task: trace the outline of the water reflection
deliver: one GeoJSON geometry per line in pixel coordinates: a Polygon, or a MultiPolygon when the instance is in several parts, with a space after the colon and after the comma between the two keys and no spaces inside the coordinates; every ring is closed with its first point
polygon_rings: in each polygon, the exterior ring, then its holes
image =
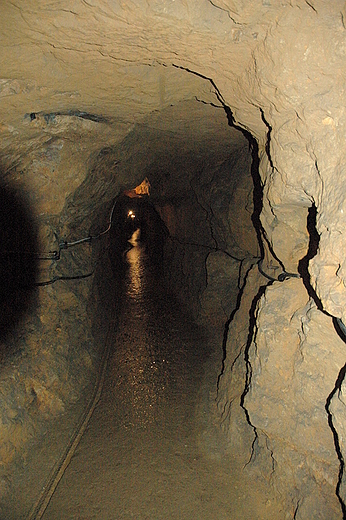
{"type": "Polygon", "coordinates": [[[109,396],[116,408],[116,418],[124,429],[146,429],[154,423],[163,427],[170,423],[171,412],[188,398],[192,370],[187,361],[188,344],[196,341],[196,336],[191,337],[191,327],[184,327],[184,319],[173,300],[165,289],[165,285],[157,268],[151,261],[145,246],[139,239],[139,231],[135,231],[130,241],[132,247],[125,255],[124,291],[116,336],[114,353],[111,365],[113,388],[116,392],[109,396]]]}
{"type": "Polygon", "coordinates": [[[144,261],[144,255],[143,246],[139,243],[140,233],[140,229],[137,229],[133,234],[129,242],[132,247],[126,254],[126,260],[128,264],[128,276],[127,293],[129,297],[135,298],[139,298],[142,292],[144,272],[145,268],[144,261]]]}

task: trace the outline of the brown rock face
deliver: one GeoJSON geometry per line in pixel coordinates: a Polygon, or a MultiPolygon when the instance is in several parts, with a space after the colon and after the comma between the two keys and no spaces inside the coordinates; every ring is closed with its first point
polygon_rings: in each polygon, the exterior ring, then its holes
{"type": "Polygon", "coordinates": [[[164,262],[177,295],[205,325],[228,331],[224,345],[222,369],[217,383],[220,426],[226,431],[229,451],[244,465],[247,478],[261,478],[269,495],[282,503],[282,519],[342,518],[346,501],[343,467],[345,454],[344,349],[346,316],[345,231],[345,63],[346,41],[344,2],[261,0],[110,2],[103,0],[66,3],[42,0],[33,3],[21,1],[2,5],[0,25],[0,133],[1,197],[10,207],[1,214],[1,270],[3,306],[0,387],[1,404],[0,425],[0,495],[5,502],[11,491],[11,464],[22,464],[34,439],[38,440],[49,423],[89,393],[98,368],[101,340],[91,326],[99,298],[97,265],[116,196],[149,178],[152,202],[169,230],[164,262]],[[309,248],[310,233],[319,234],[318,248],[309,248]],[[310,207],[316,208],[316,220],[306,226],[310,207]]]}

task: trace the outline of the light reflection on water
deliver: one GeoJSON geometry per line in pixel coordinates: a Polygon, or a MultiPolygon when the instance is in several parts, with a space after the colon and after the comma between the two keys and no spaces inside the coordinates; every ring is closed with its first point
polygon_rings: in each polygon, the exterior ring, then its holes
{"type": "Polygon", "coordinates": [[[191,354],[191,342],[196,342],[196,335],[193,335],[193,327],[184,325],[184,319],[174,301],[165,290],[164,285],[154,266],[151,265],[144,246],[135,234],[131,241],[132,248],[127,252],[125,258],[127,265],[125,269],[123,303],[120,313],[117,332],[115,338],[114,353],[110,364],[113,392],[109,397],[115,408],[115,413],[123,428],[128,429],[146,429],[154,424],[164,427],[170,424],[173,415],[186,401],[192,389],[193,381],[192,373],[196,373],[195,367],[191,367],[191,361],[196,362],[196,357],[191,354]]]}
{"type": "Polygon", "coordinates": [[[135,298],[139,298],[142,292],[143,280],[145,271],[144,258],[144,250],[139,241],[140,234],[140,230],[138,228],[133,234],[129,241],[132,246],[132,248],[127,252],[126,257],[127,263],[129,268],[128,273],[128,282],[127,293],[129,297],[135,298]]]}

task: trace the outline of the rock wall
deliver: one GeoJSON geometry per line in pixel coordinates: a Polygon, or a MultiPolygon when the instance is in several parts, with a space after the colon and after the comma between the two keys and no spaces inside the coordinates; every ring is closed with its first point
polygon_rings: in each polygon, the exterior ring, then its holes
{"type": "MultiPolygon", "coordinates": [[[[0,149],[3,185],[26,196],[37,233],[39,255],[59,250],[59,244],[96,235],[107,227],[112,204],[119,191],[132,188],[152,172],[153,193],[174,236],[191,239],[190,208],[204,219],[197,235],[209,252],[206,272],[205,257],[198,249],[175,247],[173,259],[184,271],[194,295],[193,308],[201,310],[217,324],[225,318],[230,321],[223,369],[218,383],[220,419],[229,434],[229,447],[235,454],[241,445],[247,463],[246,471],[262,474],[272,495],[279,491],[284,507],[283,518],[324,518],[340,518],[345,509],[344,458],[344,375],[342,353],[344,344],[332,323],[346,323],[344,146],[345,136],[345,6],[343,1],[299,0],[184,2],[111,3],[103,1],[84,3],[69,2],[65,9],[58,2],[41,0],[33,6],[22,0],[4,5],[0,22],[1,63],[0,98],[0,149]],[[242,205],[247,224],[227,210],[250,192],[246,181],[225,182],[225,173],[241,171],[227,161],[230,155],[225,143],[228,139],[218,117],[196,108],[204,106],[216,113],[225,109],[229,120],[243,130],[258,151],[259,167],[253,176],[255,195],[252,219],[260,243],[254,247],[250,222],[251,203],[242,205]],[[246,265],[239,279],[240,297],[236,302],[227,289],[214,300],[219,281],[235,279],[230,254],[238,258],[238,251],[250,257],[264,256],[258,272],[246,265]],[[296,277],[309,246],[308,209],[316,207],[316,228],[320,244],[301,279],[296,277]],[[165,171],[171,171],[170,182],[165,182],[165,171]],[[211,133],[206,122],[213,123],[211,133]]],[[[86,387],[98,364],[85,305],[91,294],[91,277],[68,284],[62,280],[37,288],[30,312],[21,319],[8,342],[14,342],[13,352],[21,351],[22,357],[5,361],[1,375],[2,413],[1,437],[4,448],[2,469],[48,413],[58,413],[86,387]],[[79,370],[83,374],[79,382],[72,376],[79,370]],[[72,344],[84,345],[83,349],[70,348],[72,344]],[[79,330],[80,336],[69,334],[72,329],[79,330]]],[[[61,260],[39,261],[39,281],[89,273],[96,263],[86,241],[76,247],[61,250],[61,260]]],[[[8,480],[4,469],[1,493],[8,491],[8,480]]]]}
{"type": "Polygon", "coordinates": [[[188,160],[189,170],[185,163],[184,174],[187,178],[186,197],[176,196],[173,188],[179,175],[173,164],[165,179],[161,180],[157,198],[157,207],[170,232],[169,239],[166,244],[166,271],[171,280],[171,287],[177,295],[190,309],[194,318],[222,331],[229,316],[235,305],[239,289],[246,271],[260,254],[255,231],[251,219],[253,208],[253,184],[251,174],[251,156],[248,149],[248,142],[241,133],[230,129],[231,142],[225,141],[222,153],[217,160],[210,149],[205,150],[201,163],[196,161],[194,156],[188,160]]]}

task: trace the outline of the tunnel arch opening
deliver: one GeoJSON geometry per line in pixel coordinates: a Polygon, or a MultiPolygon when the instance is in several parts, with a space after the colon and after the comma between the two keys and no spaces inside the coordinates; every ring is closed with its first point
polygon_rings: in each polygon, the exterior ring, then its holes
{"type": "MultiPolygon", "coordinates": [[[[179,122],[173,117],[175,110],[172,106],[167,114],[154,115],[144,125],[138,125],[119,147],[107,151],[107,165],[114,184],[120,179],[114,189],[119,192],[112,216],[112,227],[109,234],[109,241],[115,243],[116,259],[111,259],[113,269],[120,261],[119,252],[126,251],[129,237],[134,230],[131,214],[137,215],[142,200],[147,205],[148,199],[125,196],[144,177],[149,177],[151,186],[150,203],[168,230],[163,253],[166,278],[172,291],[195,318],[208,325],[211,335],[216,330],[218,337],[218,371],[226,350],[226,326],[238,308],[246,276],[251,267],[261,258],[262,251],[254,221],[259,218],[262,199],[261,185],[259,179],[257,149],[244,133],[230,125],[225,113],[206,105],[204,116],[197,102],[188,105],[198,110],[198,127],[194,120],[194,110],[185,113],[184,120],[178,106],[179,122]],[[173,135],[164,128],[168,120],[176,127],[173,135]],[[214,119],[215,133],[210,131],[211,114],[221,114],[214,119]],[[134,177],[132,182],[128,179],[124,183],[123,172],[134,177]],[[180,136],[176,126],[181,127],[180,136]],[[254,189],[254,174],[257,184],[254,189]],[[190,127],[188,120],[192,113],[190,127]],[[158,119],[161,126],[157,127],[158,119]]],[[[100,153],[100,163],[94,167],[98,170],[105,168],[104,159],[106,155],[100,153]]],[[[134,276],[134,286],[139,289],[134,276]]]]}
{"type": "MultiPolygon", "coordinates": [[[[258,168],[258,155],[247,135],[232,125],[225,110],[195,100],[182,102],[153,114],[142,123],[138,124],[119,146],[107,150],[107,154],[100,153],[94,168],[98,172],[102,169],[108,169],[110,177],[114,175],[115,189],[118,181],[120,195],[114,208],[113,220],[126,212],[127,205],[125,197],[145,178],[150,178],[150,207],[165,236],[159,247],[163,252],[165,271],[171,287],[193,312],[195,317],[212,315],[211,321],[225,324],[233,308],[241,282],[249,265],[259,259],[261,252],[253,219],[254,211],[259,212],[258,195],[259,184],[254,188],[254,169],[258,168]],[[125,172],[138,179],[132,183],[122,180],[125,172]],[[219,301],[213,309],[215,297],[219,301]],[[254,210],[254,195],[256,199],[254,210]]],[[[113,227],[112,237],[120,242],[125,235],[113,227]]],[[[144,204],[145,198],[130,198],[135,207],[139,200],[144,204]]]]}
{"type": "MultiPolygon", "coordinates": [[[[90,154],[87,175],[81,184],[66,201],[57,224],[58,245],[63,244],[61,259],[55,263],[55,268],[63,276],[54,279],[67,281],[57,289],[58,298],[64,301],[84,299],[83,287],[70,284],[69,273],[76,268],[83,273],[91,271],[86,266],[89,260],[88,246],[98,244],[91,255],[96,267],[90,310],[103,301],[105,309],[110,300],[106,293],[112,286],[112,291],[120,289],[120,283],[111,286],[109,276],[100,264],[108,255],[104,255],[107,245],[93,238],[105,237],[117,247],[112,248],[111,269],[116,269],[116,276],[123,274],[122,255],[128,246],[128,239],[135,223],[128,212],[146,211],[144,222],[155,221],[156,225],[142,226],[141,231],[148,245],[158,241],[161,245],[153,247],[154,264],[162,266],[169,287],[192,318],[207,324],[210,332],[221,331],[218,347],[221,355],[223,331],[239,299],[239,293],[248,270],[257,260],[261,252],[253,216],[260,207],[254,196],[254,168],[258,180],[258,155],[247,134],[234,126],[224,106],[191,99],[179,102],[154,112],[139,122],[114,145],[98,149],[90,154]],[[129,192],[135,192],[142,178],[150,178],[150,203],[147,194],[138,193],[136,206],[129,192]],[[67,248],[66,255],[64,245],[79,244],[76,248],[67,248]],[[103,259],[100,263],[96,259],[100,248],[103,259]],[[158,239],[150,229],[160,229],[158,239]],[[97,216],[90,224],[91,215],[97,216]]],[[[86,354],[79,348],[73,362],[78,367],[80,353],[87,359],[89,354],[96,368],[102,357],[102,348],[90,346],[86,340],[83,345],[86,354]]],[[[48,126],[66,117],[65,113],[49,113],[49,117],[42,117],[48,126]]],[[[97,339],[105,340],[100,323],[93,315],[93,330],[97,339]]],[[[111,309],[116,319],[119,309],[117,305],[111,309]]],[[[61,314],[63,320],[70,313],[63,308],[61,314]]],[[[80,120],[79,114],[74,113],[73,118],[80,120]]],[[[59,342],[59,335],[54,332],[55,340],[59,342]]],[[[85,369],[83,376],[90,376],[85,369]]],[[[57,331],[62,328],[58,322],[57,331]]]]}
{"type": "MultiPolygon", "coordinates": [[[[86,240],[91,214],[97,215],[90,229],[104,229],[105,211],[111,209],[112,220],[108,236],[112,241],[117,234],[114,230],[119,225],[117,252],[126,250],[129,235],[135,228],[132,216],[147,207],[167,231],[160,255],[170,287],[194,318],[208,324],[209,330],[221,330],[219,348],[223,348],[218,384],[224,372],[228,327],[239,307],[246,276],[253,265],[264,257],[261,222],[259,218],[262,208],[263,188],[259,172],[259,160],[257,144],[253,137],[233,124],[231,113],[223,108],[190,99],[151,114],[133,128],[118,144],[104,148],[91,155],[90,162],[94,161],[84,181],[65,205],[58,227],[59,231],[81,233],[86,229],[86,240]],[[126,195],[144,177],[149,177],[151,184],[150,205],[146,195],[137,198],[143,202],[134,206],[132,198],[126,195]],[[120,218],[120,208],[126,212],[120,218]],[[94,206],[91,212],[88,199],[94,206]],[[122,227],[124,217],[127,224],[122,227]],[[114,206],[114,196],[118,202],[114,206]]],[[[72,260],[81,265],[88,254],[76,252],[72,260]]],[[[105,236],[103,231],[90,234],[89,238],[105,236]]],[[[73,265],[67,260],[65,268],[73,265]]],[[[148,244],[154,241],[147,237],[148,244]]],[[[99,273],[98,281],[104,276],[99,273]]],[[[118,259],[111,264],[117,265],[118,259]]]]}

